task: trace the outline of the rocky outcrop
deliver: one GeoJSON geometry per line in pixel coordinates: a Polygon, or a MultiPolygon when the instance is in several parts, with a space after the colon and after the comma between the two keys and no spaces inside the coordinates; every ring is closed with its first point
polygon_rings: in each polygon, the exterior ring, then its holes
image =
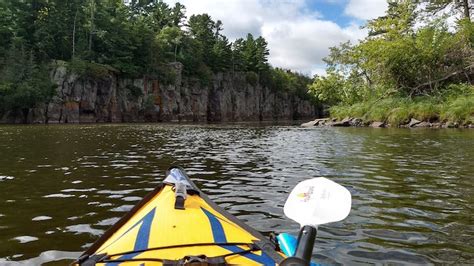
{"type": "MultiPolygon", "coordinates": [[[[377,128],[392,127],[393,125],[388,124],[385,122],[375,121],[369,122],[365,122],[361,119],[357,118],[351,118],[347,117],[342,120],[333,119],[327,118],[320,118],[301,124],[302,127],[328,126],[339,127],[346,127],[350,126],[354,127],[369,126],[367,127],[377,128]]],[[[470,123],[462,125],[458,123],[446,122],[436,122],[422,121],[411,118],[408,123],[399,125],[394,127],[407,128],[474,128],[474,125],[470,123]]]]}
{"type": "Polygon", "coordinates": [[[375,121],[371,123],[370,126],[370,127],[375,128],[381,128],[385,127],[385,124],[386,123],[382,122],[375,121]]]}
{"type": "Polygon", "coordinates": [[[338,127],[347,127],[351,126],[352,118],[349,118],[347,117],[342,120],[340,121],[335,121],[330,124],[331,126],[338,127]]]}
{"type": "Polygon", "coordinates": [[[306,122],[308,123],[304,123],[300,126],[304,127],[308,127],[319,126],[325,125],[329,120],[329,118],[320,118],[322,119],[317,119],[312,121],[306,122]]]}
{"type": "Polygon", "coordinates": [[[165,84],[159,80],[146,78],[136,79],[123,78],[118,73],[111,71],[99,77],[82,76],[69,72],[65,66],[58,65],[51,74],[52,80],[57,86],[57,94],[50,103],[19,113],[10,112],[0,117],[0,122],[9,123],[85,123],[108,122],[147,122],[170,121],[239,121],[284,120],[300,119],[318,116],[317,109],[312,103],[287,92],[279,92],[260,85],[253,85],[247,82],[244,73],[224,73],[216,74],[208,85],[202,85],[199,80],[182,76],[182,64],[176,63],[170,66],[174,69],[175,79],[169,84],[165,84]]]}
{"type": "Polygon", "coordinates": [[[422,122],[423,121],[416,120],[418,119],[411,118],[410,122],[408,123],[408,127],[414,127],[422,122]]]}

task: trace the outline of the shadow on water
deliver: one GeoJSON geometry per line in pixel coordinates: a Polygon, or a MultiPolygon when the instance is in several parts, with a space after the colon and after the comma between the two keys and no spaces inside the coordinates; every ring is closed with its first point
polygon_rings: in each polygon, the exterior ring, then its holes
{"type": "Polygon", "coordinates": [[[448,263],[474,263],[474,223],[473,219],[474,193],[474,133],[470,130],[429,130],[330,128],[307,129],[290,126],[226,125],[145,125],[0,126],[0,263],[15,261],[31,264],[46,263],[62,263],[75,258],[157,184],[161,181],[168,166],[175,164],[182,165],[202,189],[214,200],[230,212],[262,232],[297,232],[297,225],[284,217],[282,208],[289,190],[301,180],[316,176],[326,176],[348,187],[353,195],[353,207],[349,218],[341,222],[320,227],[314,253],[314,260],[328,264],[384,263],[419,264],[448,263]]]}

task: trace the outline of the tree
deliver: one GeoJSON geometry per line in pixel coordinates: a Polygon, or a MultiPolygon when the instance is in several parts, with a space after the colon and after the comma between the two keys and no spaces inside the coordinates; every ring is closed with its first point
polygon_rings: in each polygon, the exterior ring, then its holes
{"type": "Polygon", "coordinates": [[[188,22],[188,26],[192,37],[199,42],[204,56],[203,60],[206,65],[211,66],[213,62],[212,51],[213,47],[217,40],[216,35],[216,24],[207,13],[200,15],[192,15],[188,22]]]}
{"type": "Polygon", "coordinates": [[[257,73],[261,73],[269,68],[268,63],[268,59],[269,51],[267,47],[267,43],[265,39],[261,36],[256,39],[254,39],[253,35],[249,33],[245,40],[239,38],[234,44],[234,57],[235,55],[234,63],[239,70],[250,71],[257,73]]]}
{"type": "Polygon", "coordinates": [[[260,36],[260,37],[257,38],[255,42],[256,50],[255,57],[256,55],[255,61],[256,59],[256,69],[257,69],[259,73],[264,71],[268,69],[269,65],[268,66],[268,61],[269,49],[267,48],[268,44],[264,38],[260,36]]]}
{"type": "Polygon", "coordinates": [[[471,0],[435,0],[437,1],[432,1],[428,2],[428,5],[426,9],[429,13],[435,14],[443,10],[445,10],[449,8],[455,11],[460,12],[463,14],[463,18],[468,20],[471,21],[471,10],[473,9],[471,0]]]}
{"type": "Polygon", "coordinates": [[[232,54],[231,45],[228,40],[225,36],[221,36],[223,37],[219,37],[215,44],[214,44],[212,52],[213,60],[212,65],[212,69],[214,72],[218,72],[225,71],[231,68],[232,64],[232,54]]]}
{"type": "Polygon", "coordinates": [[[179,28],[182,26],[183,26],[183,22],[186,18],[185,14],[186,10],[184,5],[183,5],[178,2],[178,4],[177,2],[173,8],[172,8],[170,16],[171,16],[172,25],[179,28]]]}
{"type": "MultiPolygon", "coordinates": [[[[12,15],[12,12],[8,3],[9,2],[0,2],[0,59],[4,57],[7,51],[7,49],[10,45],[13,37],[13,33],[11,29],[11,25],[13,21],[14,24],[14,19],[12,15]]],[[[1,60],[0,62],[0,68],[1,66],[1,60]]]]}
{"type": "Polygon", "coordinates": [[[245,69],[246,71],[250,71],[257,72],[258,71],[257,64],[258,64],[257,57],[257,47],[253,35],[249,33],[247,36],[246,40],[244,42],[243,54],[243,58],[245,63],[245,69]]]}
{"type": "Polygon", "coordinates": [[[438,19],[421,26],[416,24],[419,14],[418,10],[420,6],[408,1],[396,1],[390,3],[386,15],[368,22],[366,26],[370,36],[358,44],[343,43],[339,46],[330,48],[330,55],[323,60],[327,63],[327,76],[317,77],[311,87],[311,91],[320,99],[332,104],[340,102],[347,104],[352,104],[356,101],[387,97],[392,94],[398,94],[402,96],[434,95],[440,93],[452,82],[469,82],[473,74],[472,70],[474,66],[474,28],[473,23],[466,19],[458,21],[455,33],[449,31],[445,20],[438,19]]]}
{"type": "Polygon", "coordinates": [[[232,70],[235,71],[245,71],[246,67],[244,56],[244,47],[245,43],[244,39],[240,38],[233,43],[232,44],[232,70]]]}
{"type": "Polygon", "coordinates": [[[166,26],[168,27],[163,28],[156,38],[156,41],[159,48],[160,49],[165,52],[165,56],[169,58],[175,58],[173,59],[176,63],[177,59],[178,48],[182,41],[183,37],[183,33],[180,28],[179,28],[175,26],[170,27],[166,26]],[[170,54],[174,56],[171,57],[167,56],[166,54],[170,54]]]}
{"type": "Polygon", "coordinates": [[[0,113],[10,110],[16,112],[22,112],[25,122],[30,108],[36,107],[41,103],[45,103],[50,100],[54,93],[54,87],[49,78],[48,70],[45,65],[39,65],[35,63],[34,57],[32,51],[26,52],[21,44],[14,44],[9,50],[6,59],[6,64],[0,70],[0,113]]]}
{"type": "Polygon", "coordinates": [[[302,79],[283,71],[275,74],[268,63],[269,50],[266,40],[262,37],[254,38],[251,34],[232,43],[223,34],[223,25],[221,21],[214,21],[208,14],[192,15],[185,26],[185,6],[179,3],[170,6],[161,0],[130,0],[125,4],[123,0],[2,0],[0,4],[0,70],[3,76],[0,77],[2,107],[26,109],[47,99],[44,88],[48,87],[42,78],[46,78],[48,66],[55,60],[66,61],[69,68],[81,75],[102,76],[112,71],[120,72],[124,76],[133,78],[147,76],[162,79],[169,70],[169,63],[178,61],[184,64],[184,74],[196,76],[206,83],[211,80],[213,73],[229,71],[246,71],[256,82],[262,80],[261,76],[266,76],[269,80],[273,77],[281,77],[294,87],[299,87],[302,79]],[[24,68],[12,61],[14,56],[18,57],[24,68]],[[23,80],[16,80],[13,74],[17,72],[23,80]],[[19,95],[23,96],[25,101],[19,100],[19,95]],[[36,83],[41,85],[37,88],[32,84],[36,83]]]}

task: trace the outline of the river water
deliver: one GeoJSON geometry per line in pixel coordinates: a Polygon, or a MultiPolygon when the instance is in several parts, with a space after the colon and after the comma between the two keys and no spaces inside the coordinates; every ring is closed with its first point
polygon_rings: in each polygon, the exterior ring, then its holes
{"type": "Polygon", "coordinates": [[[298,225],[284,217],[282,208],[289,190],[300,181],[311,177],[325,176],[347,187],[354,197],[350,216],[344,221],[320,227],[314,251],[313,260],[326,264],[348,264],[387,263],[403,264],[474,263],[474,130],[463,130],[336,128],[302,128],[294,126],[246,124],[212,125],[121,124],[106,125],[0,126],[0,264],[20,263],[29,264],[64,264],[74,259],[158,183],[170,165],[179,164],[214,201],[264,234],[286,232],[297,233],[298,225]]]}

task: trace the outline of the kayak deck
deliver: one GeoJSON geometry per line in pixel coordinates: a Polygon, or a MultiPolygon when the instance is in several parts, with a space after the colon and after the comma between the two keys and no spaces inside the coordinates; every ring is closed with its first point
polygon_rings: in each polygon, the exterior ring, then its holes
{"type": "Polygon", "coordinates": [[[236,264],[241,265],[274,265],[284,258],[283,254],[275,250],[275,245],[258,232],[249,227],[208,199],[182,172],[186,179],[192,187],[192,193],[187,194],[184,204],[184,209],[175,208],[176,197],[173,184],[163,184],[148,195],[124,217],[87,250],[76,263],[83,263],[115,265],[120,262],[129,265],[177,265],[201,260],[214,265],[236,264]]]}

